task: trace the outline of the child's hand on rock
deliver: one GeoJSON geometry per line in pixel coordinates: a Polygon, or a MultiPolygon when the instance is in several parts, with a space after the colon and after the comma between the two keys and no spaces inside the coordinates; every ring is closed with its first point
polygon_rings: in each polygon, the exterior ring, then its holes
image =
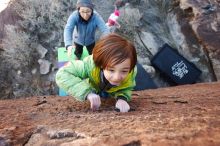
{"type": "Polygon", "coordinates": [[[90,102],[90,106],[92,110],[98,110],[101,104],[100,96],[94,93],[91,93],[87,95],[87,98],[90,102]]]}
{"type": "Polygon", "coordinates": [[[130,106],[129,105],[125,100],[119,99],[116,103],[115,107],[121,111],[119,112],[128,112],[130,110],[130,106]]]}

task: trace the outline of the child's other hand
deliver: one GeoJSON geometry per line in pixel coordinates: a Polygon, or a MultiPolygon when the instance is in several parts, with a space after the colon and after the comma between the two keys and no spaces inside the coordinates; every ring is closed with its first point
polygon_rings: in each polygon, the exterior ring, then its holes
{"type": "Polygon", "coordinates": [[[121,113],[122,112],[128,112],[130,110],[130,106],[129,105],[125,100],[119,99],[116,103],[115,107],[119,109],[121,113]]]}
{"type": "Polygon", "coordinates": [[[72,51],[73,46],[69,46],[67,49],[67,53],[68,57],[71,57],[72,51]]]}
{"type": "Polygon", "coordinates": [[[100,96],[94,93],[91,93],[87,95],[87,98],[90,102],[90,106],[92,110],[98,110],[101,104],[100,96]]]}

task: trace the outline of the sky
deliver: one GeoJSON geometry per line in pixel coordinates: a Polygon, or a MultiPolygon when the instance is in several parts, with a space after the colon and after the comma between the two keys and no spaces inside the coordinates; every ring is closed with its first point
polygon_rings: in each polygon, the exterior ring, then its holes
{"type": "Polygon", "coordinates": [[[10,0],[0,0],[0,12],[6,8],[10,0]]]}

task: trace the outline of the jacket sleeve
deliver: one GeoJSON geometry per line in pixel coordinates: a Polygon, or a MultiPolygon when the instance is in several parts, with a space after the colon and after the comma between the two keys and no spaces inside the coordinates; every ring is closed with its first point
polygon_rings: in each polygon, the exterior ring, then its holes
{"type": "Polygon", "coordinates": [[[72,35],[77,22],[76,23],[77,19],[78,15],[77,17],[77,11],[74,11],[69,17],[65,26],[64,31],[64,39],[65,47],[70,46],[68,45],[72,45],[72,42],[74,42],[72,35]]]}
{"type": "Polygon", "coordinates": [[[115,95],[115,96],[117,100],[122,98],[125,99],[127,100],[125,101],[130,101],[131,100],[131,96],[133,88],[128,88],[117,92],[115,95]]]}
{"type": "Polygon", "coordinates": [[[103,36],[109,34],[110,33],[109,29],[106,25],[102,17],[96,12],[95,11],[96,16],[96,20],[98,28],[101,32],[103,36]]]}
{"type": "Polygon", "coordinates": [[[78,60],[77,61],[73,61],[68,65],[59,69],[56,75],[56,82],[59,87],[65,91],[70,95],[74,97],[78,100],[83,101],[85,100],[88,94],[95,90],[89,83],[89,77],[88,73],[89,73],[91,68],[86,67],[86,62],[85,62],[78,60]]]}

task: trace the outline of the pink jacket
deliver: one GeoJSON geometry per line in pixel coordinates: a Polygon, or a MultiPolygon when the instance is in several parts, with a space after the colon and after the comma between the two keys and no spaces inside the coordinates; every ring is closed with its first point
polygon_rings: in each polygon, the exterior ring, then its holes
{"type": "Polygon", "coordinates": [[[114,13],[112,13],[108,19],[108,23],[110,26],[115,25],[116,22],[119,17],[120,13],[119,10],[115,10],[114,13]]]}

